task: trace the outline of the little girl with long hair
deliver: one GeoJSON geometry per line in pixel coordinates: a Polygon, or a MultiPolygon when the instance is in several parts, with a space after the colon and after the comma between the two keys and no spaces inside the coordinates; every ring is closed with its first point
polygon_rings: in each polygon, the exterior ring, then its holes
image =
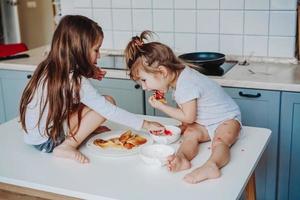
{"type": "Polygon", "coordinates": [[[39,64],[23,93],[20,104],[20,119],[22,127],[25,133],[24,138],[25,143],[30,144],[42,151],[51,152],[56,156],[73,159],[81,163],[85,163],[89,162],[88,158],[78,150],[78,146],[107,119],[133,128],[137,130],[143,128],[150,130],[157,130],[162,129],[162,125],[156,122],[150,122],[142,119],[136,115],[128,112],[114,105],[114,101],[111,97],[100,95],[90,82],[89,78],[101,79],[106,73],[96,66],[97,60],[100,56],[99,49],[103,40],[103,31],[95,22],[83,16],[73,15],[69,15],[62,18],[54,33],[50,51],[46,59],[39,64]]]}
{"type": "Polygon", "coordinates": [[[235,102],[227,95],[219,85],[204,75],[193,69],[177,58],[169,47],[159,42],[146,42],[153,35],[148,31],[143,31],[140,36],[133,37],[125,49],[125,57],[126,63],[130,71],[131,78],[139,83],[144,90],[153,91],[157,91],[164,93],[171,89],[173,90],[173,96],[179,107],[172,107],[156,99],[154,95],[149,98],[149,102],[151,106],[182,122],[182,126],[183,140],[176,154],[168,158],[168,166],[169,170],[175,172],[191,168],[191,161],[198,153],[199,143],[206,142],[212,139],[212,154],[205,164],[197,168],[190,173],[184,176],[184,181],[191,183],[196,183],[207,179],[218,178],[221,174],[220,169],[228,163],[230,159],[230,147],[237,139],[239,135],[241,127],[241,117],[239,108],[235,102]]]}

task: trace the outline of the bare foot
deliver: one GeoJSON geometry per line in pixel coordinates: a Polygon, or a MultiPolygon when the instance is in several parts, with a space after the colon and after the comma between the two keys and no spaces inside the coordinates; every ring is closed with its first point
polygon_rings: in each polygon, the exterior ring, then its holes
{"type": "Polygon", "coordinates": [[[59,157],[72,159],[77,161],[81,163],[88,163],[89,161],[89,159],[79,151],[75,148],[67,145],[60,145],[53,149],[53,155],[59,157]]]}
{"type": "Polygon", "coordinates": [[[186,175],[185,175],[184,179],[186,182],[194,184],[202,181],[208,179],[212,179],[220,177],[221,175],[220,169],[218,167],[215,163],[207,162],[202,166],[194,170],[190,173],[186,175]]]}
{"type": "Polygon", "coordinates": [[[172,155],[168,157],[168,166],[167,164],[169,171],[175,172],[191,168],[191,164],[190,161],[186,159],[183,155],[172,155]]]}

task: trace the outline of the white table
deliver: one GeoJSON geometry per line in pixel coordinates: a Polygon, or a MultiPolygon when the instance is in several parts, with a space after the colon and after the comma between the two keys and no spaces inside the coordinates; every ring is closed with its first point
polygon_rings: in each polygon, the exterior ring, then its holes
{"type": "MultiPolygon", "coordinates": [[[[37,191],[44,191],[61,195],[85,199],[117,199],[128,200],[141,199],[145,200],[162,199],[215,199],[230,200],[239,198],[243,191],[263,152],[269,140],[271,131],[267,129],[250,127],[243,127],[244,134],[231,149],[231,160],[229,164],[222,169],[222,176],[217,179],[205,181],[194,185],[185,183],[182,179],[184,175],[207,160],[210,154],[209,143],[201,145],[199,154],[192,162],[192,169],[177,173],[171,173],[164,167],[161,168],[146,166],[138,156],[120,157],[121,158],[102,157],[90,155],[85,146],[81,150],[90,157],[91,163],[86,165],[79,164],[71,160],[53,157],[52,154],[42,153],[30,146],[23,143],[23,139],[19,124],[16,119],[0,125],[0,187],[7,189],[16,185],[19,188],[30,188],[33,195],[42,196],[43,192],[37,191]]],[[[177,122],[168,118],[150,117],[163,123],[174,124],[177,122]]],[[[106,124],[115,131],[125,127],[111,123],[106,124]]]]}

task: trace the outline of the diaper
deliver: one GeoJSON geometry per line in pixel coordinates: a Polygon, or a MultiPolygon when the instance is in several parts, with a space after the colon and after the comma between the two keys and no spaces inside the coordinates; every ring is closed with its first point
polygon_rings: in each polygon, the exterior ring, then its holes
{"type": "MultiPolygon", "coordinates": [[[[209,125],[205,125],[206,130],[207,129],[209,136],[211,140],[214,138],[216,129],[219,128],[217,127],[226,121],[231,119],[227,119],[222,121],[221,122],[209,125]]],[[[242,128],[242,125],[240,117],[236,116],[238,117],[234,117],[233,119],[238,121],[240,125],[241,128],[239,136],[240,138],[242,131],[241,132],[242,128]]]]}

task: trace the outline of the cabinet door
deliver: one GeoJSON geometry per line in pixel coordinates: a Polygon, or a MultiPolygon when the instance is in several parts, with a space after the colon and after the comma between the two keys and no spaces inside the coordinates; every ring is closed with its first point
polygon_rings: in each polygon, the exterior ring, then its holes
{"type": "Polygon", "coordinates": [[[2,86],[2,82],[0,77],[0,124],[4,122],[5,122],[5,117],[4,104],[3,99],[4,95],[3,97],[2,86]]]}
{"type": "MultiPolygon", "coordinates": [[[[149,115],[160,116],[167,117],[167,115],[162,112],[158,110],[153,108],[148,102],[149,97],[154,94],[152,93],[154,92],[145,92],[145,98],[146,114],[149,115]]],[[[175,101],[174,101],[172,97],[172,93],[170,90],[169,92],[165,94],[165,97],[169,105],[174,106],[172,107],[176,107],[177,105],[175,101]]]]}
{"type": "Polygon", "coordinates": [[[106,95],[112,96],[115,100],[118,106],[130,112],[138,114],[144,114],[144,93],[140,86],[130,80],[116,79],[110,79],[106,78],[101,81],[96,80],[92,80],[93,85],[98,89],[101,94],[106,95]]]}
{"type": "Polygon", "coordinates": [[[280,133],[279,163],[278,188],[278,199],[293,200],[300,199],[300,149],[300,93],[282,92],[281,116],[280,133]]]}
{"type": "Polygon", "coordinates": [[[19,112],[19,104],[22,93],[24,89],[32,74],[32,72],[19,71],[9,70],[0,70],[0,75],[3,97],[2,95],[4,105],[5,121],[11,120],[12,119],[18,116],[19,112]]]}
{"type": "Polygon", "coordinates": [[[271,138],[267,148],[264,153],[255,171],[256,179],[256,187],[257,199],[260,200],[270,199],[271,200],[276,199],[277,165],[278,138],[279,120],[280,96],[280,92],[275,91],[255,90],[251,89],[229,88],[224,88],[227,93],[234,99],[239,106],[241,110],[242,116],[242,125],[268,128],[272,130],[271,138]]]}

